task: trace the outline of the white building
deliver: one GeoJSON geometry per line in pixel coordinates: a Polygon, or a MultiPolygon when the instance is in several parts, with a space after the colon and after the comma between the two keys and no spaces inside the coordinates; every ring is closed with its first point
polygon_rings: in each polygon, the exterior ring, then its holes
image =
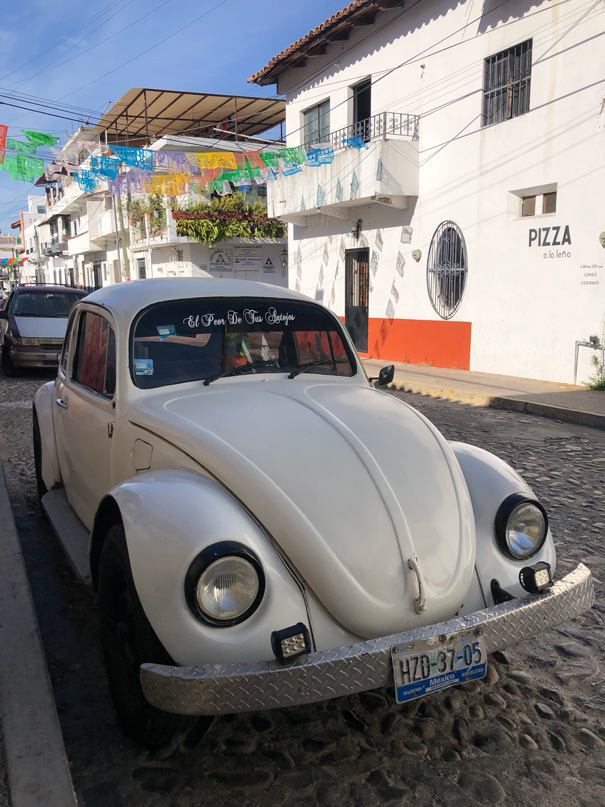
{"type": "MultiPolygon", "coordinates": [[[[405,4],[396,0],[358,0],[275,57],[253,80],[264,86],[275,83],[287,101],[287,146],[329,144],[335,147],[334,161],[269,183],[269,213],[289,222],[290,285],[330,305],[346,322],[360,351],[371,357],[573,383],[576,342],[597,336],[605,341],[605,49],[600,38],[605,31],[605,5],[587,0],[452,3],[442,0],[405,4]]],[[[593,350],[581,348],[578,381],[587,380],[593,350]]]]}
{"type": "MultiPolygon", "coordinates": [[[[149,198],[142,194],[124,194],[122,198],[110,194],[106,182],[100,180],[93,194],[82,191],[71,175],[66,174],[57,180],[54,187],[47,188],[47,213],[38,226],[44,265],[44,283],[70,283],[92,289],[115,283],[152,277],[191,276],[207,271],[217,276],[252,279],[287,286],[287,239],[237,239],[209,246],[177,234],[177,224],[172,215],[168,198],[163,199],[162,208],[140,221],[133,221],[136,204],[149,198]]],[[[275,99],[249,98],[133,88],[108,111],[96,126],[79,129],[63,147],[63,154],[77,155],[77,162],[82,170],[90,169],[90,155],[85,143],[129,145],[159,151],[182,151],[193,152],[258,150],[267,142],[255,139],[257,134],[284,120],[284,102],[275,99]],[[215,126],[223,121],[225,115],[231,121],[229,130],[212,135],[215,126]],[[182,129],[193,131],[195,135],[182,135],[182,129]],[[237,117],[238,103],[242,117],[237,117]]],[[[250,198],[267,198],[265,185],[255,188],[250,198]]],[[[194,193],[177,199],[181,204],[204,199],[194,193]]]]}
{"type": "Polygon", "coordinates": [[[41,278],[42,259],[41,246],[39,240],[39,233],[36,225],[45,217],[46,211],[45,197],[40,195],[29,195],[27,201],[27,210],[21,210],[19,223],[21,234],[23,250],[21,255],[27,259],[20,268],[19,281],[23,283],[37,283],[41,278]]]}

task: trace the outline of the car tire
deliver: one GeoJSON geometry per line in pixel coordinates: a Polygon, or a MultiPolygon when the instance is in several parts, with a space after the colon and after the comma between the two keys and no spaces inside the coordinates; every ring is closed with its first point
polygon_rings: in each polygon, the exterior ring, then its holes
{"type": "Polygon", "coordinates": [[[2,368],[6,377],[13,377],[17,375],[17,371],[11,358],[9,350],[5,347],[2,351],[2,368]]]}
{"type": "Polygon", "coordinates": [[[127,735],[148,750],[155,751],[175,745],[179,738],[195,725],[196,719],[162,711],[149,704],[144,697],[139,676],[140,665],[145,662],[173,665],[174,663],[154,632],[144,612],[134,584],[124,532],[122,525],[115,525],[108,532],[101,551],[99,574],[99,606],[101,639],[111,694],[121,726],[127,735]]]}
{"type": "Polygon", "coordinates": [[[47,488],[43,480],[42,473],[42,450],[40,430],[37,416],[34,409],[33,418],[33,440],[34,462],[36,482],[38,496],[40,500],[47,492],[47,488]]]}

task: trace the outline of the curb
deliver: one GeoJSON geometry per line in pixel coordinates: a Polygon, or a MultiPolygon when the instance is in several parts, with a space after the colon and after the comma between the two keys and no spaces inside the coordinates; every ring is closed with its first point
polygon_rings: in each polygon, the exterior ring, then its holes
{"type": "Polygon", "coordinates": [[[537,415],[570,423],[605,430],[605,415],[548,404],[501,396],[495,396],[471,391],[435,386],[395,379],[389,388],[473,405],[537,415]]]}
{"type": "Polygon", "coordinates": [[[72,782],[27,575],[8,494],[4,472],[0,463],[0,561],[2,570],[0,581],[0,702],[5,752],[11,807],[78,807],[72,782]]]}
{"type": "Polygon", "coordinates": [[[605,415],[567,408],[554,405],[503,397],[493,397],[488,405],[493,408],[523,412],[559,420],[565,422],[605,430],[605,415]]]}

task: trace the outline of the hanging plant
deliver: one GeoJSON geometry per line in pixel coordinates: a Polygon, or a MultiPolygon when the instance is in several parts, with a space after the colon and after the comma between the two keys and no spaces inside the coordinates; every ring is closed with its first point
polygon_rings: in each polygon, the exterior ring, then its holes
{"type": "Polygon", "coordinates": [[[131,200],[128,212],[129,223],[139,231],[141,237],[145,237],[148,231],[151,237],[161,236],[165,233],[166,225],[166,212],[161,194],[151,194],[144,199],[137,199],[131,200]],[[147,217],[147,230],[144,222],[147,217]]]}
{"type": "Polygon", "coordinates": [[[193,203],[180,210],[173,209],[173,216],[176,220],[177,235],[188,237],[197,242],[212,246],[218,242],[222,242],[235,238],[283,238],[286,233],[286,226],[282,221],[267,218],[267,207],[260,201],[250,202],[239,192],[228,196],[213,198],[209,205],[203,202],[193,203]]]}

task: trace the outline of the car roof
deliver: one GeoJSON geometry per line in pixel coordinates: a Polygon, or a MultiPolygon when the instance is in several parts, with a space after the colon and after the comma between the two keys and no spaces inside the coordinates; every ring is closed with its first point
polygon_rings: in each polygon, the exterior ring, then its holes
{"type": "Polygon", "coordinates": [[[52,293],[61,292],[72,293],[84,295],[87,294],[85,290],[68,286],[56,285],[24,285],[16,287],[15,292],[17,293],[26,292],[43,293],[54,292],[52,293]]]}
{"type": "Polygon", "coordinates": [[[120,283],[97,290],[86,297],[84,302],[103,306],[111,312],[120,326],[128,327],[133,317],[141,310],[160,302],[200,297],[252,297],[296,300],[316,303],[308,297],[292,290],[274,285],[254,281],[203,277],[192,278],[159,278],[120,283]]]}

